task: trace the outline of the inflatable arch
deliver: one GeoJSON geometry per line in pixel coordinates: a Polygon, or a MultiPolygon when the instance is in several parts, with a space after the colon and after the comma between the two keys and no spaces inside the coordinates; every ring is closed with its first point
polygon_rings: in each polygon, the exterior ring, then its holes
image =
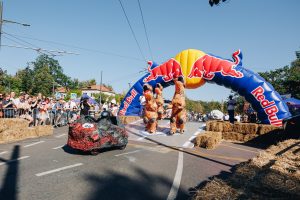
{"type": "Polygon", "coordinates": [[[257,74],[247,69],[242,67],[242,54],[240,50],[234,52],[232,56],[233,60],[226,59],[210,54],[205,53],[199,50],[189,49],[181,52],[166,62],[160,65],[150,61],[148,63],[148,73],[138,80],[128,92],[121,104],[119,114],[120,115],[136,116],[140,114],[140,103],[139,98],[143,93],[143,89],[142,87],[146,82],[154,87],[157,83],[161,83],[163,87],[167,87],[173,84],[173,78],[181,76],[184,78],[187,90],[197,88],[208,82],[214,83],[231,89],[244,97],[251,105],[253,109],[257,112],[258,118],[263,124],[271,124],[277,126],[282,126],[282,120],[290,115],[288,108],[279,95],[270,84],[257,74]]]}

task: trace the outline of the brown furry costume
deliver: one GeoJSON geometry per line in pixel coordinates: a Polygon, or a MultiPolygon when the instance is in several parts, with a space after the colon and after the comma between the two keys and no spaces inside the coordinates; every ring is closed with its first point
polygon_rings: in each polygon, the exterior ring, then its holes
{"type": "Polygon", "coordinates": [[[163,109],[164,102],[162,94],[163,87],[162,86],[159,82],[156,86],[155,90],[156,96],[156,98],[155,99],[158,107],[157,111],[158,109],[158,120],[160,120],[164,118],[164,107],[163,109]]]}
{"type": "Polygon", "coordinates": [[[144,109],[144,115],[143,119],[145,124],[146,124],[145,130],[149,132],[149,133],[153,133],[156,132],[157,124],[157,116],[158,118],[157,109],[157,105],[155,99],[153,95],[153,88],[149,84],[145,84],[143,87],[144,92],[143,93],[145,97],[146,101],[144,109]]]}
{"type": "Polygon", "coordinates": [[[174,96],[172,100],[172,113],[170,121],[170,129],[171,127],[170,133],[173,134],[177,131],[177,127],[178,129],[179,127],[181,135],[184,131],[184,127],[186,120],[185,100],[185,97],[184,92],[185,86],[184,81],[182,77],[178,77],[180,78],[174,79],[175,87],[175,92],[174,96]]]}

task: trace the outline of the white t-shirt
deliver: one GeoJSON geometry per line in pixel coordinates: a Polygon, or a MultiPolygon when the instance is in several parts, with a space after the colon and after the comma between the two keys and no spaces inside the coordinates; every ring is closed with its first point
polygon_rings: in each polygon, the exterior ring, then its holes
{"type": "Polygon", "coordinates": [[[141,105],[143,105],[144,106],[146,102],[145,96],[140,96],[139,100],[141,105]]]}
{"type": "Polygon", "coordinates": [[[228,101],[228,105],[227,110],[234,110],[236,102],[236,100],[232,99],[228,101]]]}

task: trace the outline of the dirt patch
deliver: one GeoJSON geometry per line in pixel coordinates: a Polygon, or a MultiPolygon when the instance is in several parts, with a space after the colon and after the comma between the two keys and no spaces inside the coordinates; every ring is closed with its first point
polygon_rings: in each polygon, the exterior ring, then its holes
{"type": "Polygon", "coordinates": [[[44,126],[28,127],[28,121],[21,119],[14,118],[12,119],[0,119],[0,144],[5,143],[13,142],[23,140],[29,138],[34,138],[42,136],[51,135],[53,134],[53,130],[52,126],[44,126]]]}
{"type": "Polygon", "coordinates": [[[300,139],[296,140],[287,140],[274,145],[262,152],[256,157],[246,162],[241,163],[235,166],[232,170],[232,174],[225,178],[212,177],[210,181],[202,184],[192,199],[270,199],[300,199],[300,139]]]}

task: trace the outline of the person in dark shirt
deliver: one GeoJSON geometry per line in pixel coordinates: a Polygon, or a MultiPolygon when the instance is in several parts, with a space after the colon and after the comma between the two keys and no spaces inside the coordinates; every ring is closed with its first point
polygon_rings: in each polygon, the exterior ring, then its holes
{"type": "Polygon", "coordinates": [[[4,110],[4,118],[13,118],[14,116],[14,104],[12,100],[10,99],[10,95],[8,94],[6,94],[4,99],[3,102],[3,106],[2,106],[4,110]]]}
{"type": "Polygon", "coordinates": [[[86,116],[89,115],[89,111],[91,106],[88,102],[88,99],[86,98],[82,100],[80,104],[80,110],[81,108],[80,113],[80,115],[86,116]]]}

